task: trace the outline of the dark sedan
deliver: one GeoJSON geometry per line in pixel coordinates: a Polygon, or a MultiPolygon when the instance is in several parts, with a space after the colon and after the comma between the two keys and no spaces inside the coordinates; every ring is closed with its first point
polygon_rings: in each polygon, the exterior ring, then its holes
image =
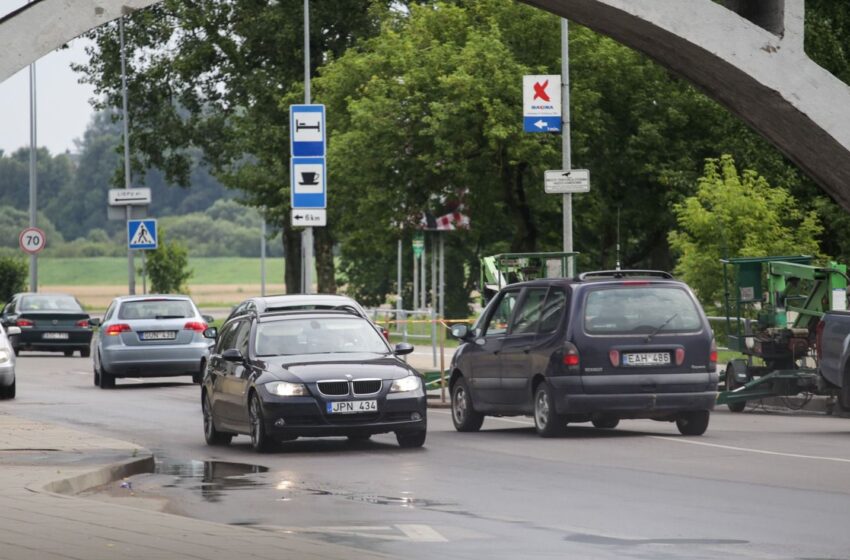
{"type": "Polygon", "coordinates": [[[202,389],[205,439],[210,444],[228,444],[235,434],[248,434],[254,450],[263,451],[272,448],[279,442],[303,437],[346,436],[352,440],[366,440],[374,434],[394,432],[401,447],[421,447],[426,439],[426,398],[421,375],[397,356],[413,351],[410,344],[399,344],[393,350],[371,322],[355,313],[340,311],[303,310],[259,315],[255,312],[235,316],[223,325],[208,363],[202,389]]]}
{"type": "Polygon", "coordinates": [[[90,316],[73,296],[65,294],[45,293],[20,293],[14,295],[4,308],[0,320],[5,327],[16,326],[20,328],[21,334],[9,337],[16,356],[21,350],[52,351],[61,352],[70,357],[74,351],[79,351],[82,357],[90,357],[90,344],[92,336],[92,328],[89,322],[90,316]]]}

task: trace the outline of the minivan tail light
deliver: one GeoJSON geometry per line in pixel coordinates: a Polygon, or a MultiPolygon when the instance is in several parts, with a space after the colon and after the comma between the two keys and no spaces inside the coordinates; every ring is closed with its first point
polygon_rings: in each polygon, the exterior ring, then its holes
{"type": "Polygon", "coordinates": [[[675,353],[675,362],[677,366],[681,366],[684,362],[685,358],[685,349],[683,348],[676,348],[675,353]]]}
{"type": "Polygon", "coordinates": [[[612,348],[609,352],[609,359],[613,367],[618,367],[620,360],[620,352],[612,348]]]}
{"type": "Polygon", "coordinates": [[[34,322],[30,320],[26,319],[18,319],[16,322],[16,326],[21,327],[30,327],[34,326],[34,322]]]}
{"type": "Polygon", "coordinates": [[[820,362],[822,357],[822,344],[823,332],[825,328],[825,323],[822,319],[816,326],[816,357],[818,362],[820,362]]]}
{"type": "Polygon", "coordinates": [[[184,330],[191,330],[196,332],[200,332],[202,333],[207,330],[208,326],[205,322],[189,321],[184,326],[184,330]]]}
{"type": "Polygon", "coordinates": [[[710,369],[716,369],[718,358],[718,354],[716,340],[712,339],[710,350],[709,365],[710,369]]]}
{"type": "Polygon", "coordinates": [[[562,360],[563,364],[567,366],[572,371],[578,371],[580,363],[580,358],[578,350],[574,344],[570,343],[566,343],[562,360]]]}
{"type": "Polygon", "coordinates": [[[106,336],[115,336],[119,335],[124,332],[128,332],[132,331],[130,325],[126,324],[113,324],[106,327],[105,332],[106,336]]]}

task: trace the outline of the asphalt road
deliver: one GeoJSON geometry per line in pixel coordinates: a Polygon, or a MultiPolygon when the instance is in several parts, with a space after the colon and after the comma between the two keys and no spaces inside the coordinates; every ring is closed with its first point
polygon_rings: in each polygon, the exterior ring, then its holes
{"type": "Polygon", "coordinates": [[[455,433],[447,410],[429,411],[429,435],[424,450],[400,450],[392,435],[377,436],[370,442],[352,445],[344,439],[299,440],[270,455],[253,454],[243,436],[227,448],[208,448],[203,441],[198,387],[181,378],[154,381],[122,380],[114,391],[94,388],[89,359],[24,354],[18,361],[18,400],[0,403],[0,410],[135,442],[156,452],[161,472],[133,478],[133,492],[116,486],[92,497],[266,530],[305,533],[313,538],[411,558],[479,559],[610,558],[694,559],[711,558],[850,558],[850,420],[816,415],[715,412],[705,437],[681,437],[673,424],[624,420],[616,430],[600,430],[584,425],[571,426],[565,437],[548,441],[536,437],[529,418],[488,418],[480,434],[455,433]]]}

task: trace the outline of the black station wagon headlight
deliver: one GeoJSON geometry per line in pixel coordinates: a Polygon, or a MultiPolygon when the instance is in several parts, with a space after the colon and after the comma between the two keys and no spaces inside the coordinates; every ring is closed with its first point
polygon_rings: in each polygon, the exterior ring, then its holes
{"type": "Polygon", "coordinates": [[[400,379],[394,380],[391,387],[390,392],[404,392],[415,391],[421,388],[421,381],[419,377],[412,375],[400,379]]]}
{"type": "Polygon", "coordinates": [[[270,382],[265,385],[266,389],[271,393],[278,396],[288,397],[299,396],[305,396],[309,395],[307,388],[304,384],[286,382],[280,381],[282,382],[270,382]]]}

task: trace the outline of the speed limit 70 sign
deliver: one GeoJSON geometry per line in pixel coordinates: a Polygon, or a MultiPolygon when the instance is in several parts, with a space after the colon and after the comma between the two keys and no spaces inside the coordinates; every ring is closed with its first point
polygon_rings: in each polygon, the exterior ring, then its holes
{"type": "Polygon", "coordinates": [[[29,254],[36,254],[43,250],[46,242],[46,239],[44,231],[35,227],[31,227],[22,230],[19,236],[19,243],[21,250],[29,254]]]}

